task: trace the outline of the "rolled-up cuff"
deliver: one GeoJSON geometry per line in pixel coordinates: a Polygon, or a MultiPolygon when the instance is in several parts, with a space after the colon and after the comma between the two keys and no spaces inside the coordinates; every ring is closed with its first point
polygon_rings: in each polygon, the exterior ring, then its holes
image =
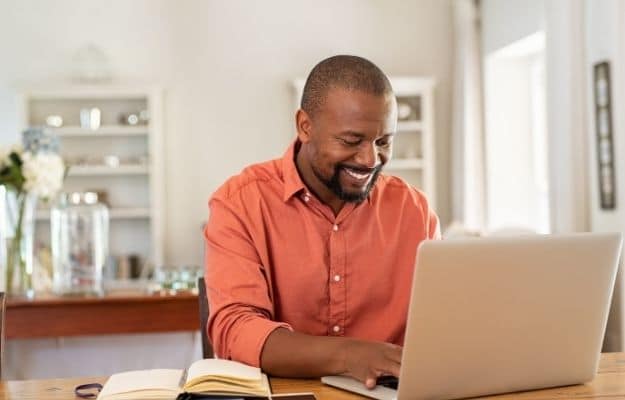
{"type": "Polygon", "coordinates": [[[264,318],[254,318],[242,324],[238,327],[238,333],[231,346],[230,358],[256,367],[260,367],[260,360],[263,348],[267,338],[275,329],[282,328],[293,330],[289,324],[272,321],[264,318]]]}

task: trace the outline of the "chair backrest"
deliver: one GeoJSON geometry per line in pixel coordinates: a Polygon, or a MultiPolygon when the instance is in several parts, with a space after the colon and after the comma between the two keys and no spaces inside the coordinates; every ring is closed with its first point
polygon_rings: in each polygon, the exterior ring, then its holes
{"type": "Polygon", "coordinates": [[[203,358],[213,358],[214,355],[212,345],[209,339],[207,329],[207,325],[209,314],[209,308],[204,278],[200,277],[198,280],[198,296],[199,308],[200,330],[202,342],[202,348],[203,358]]]}
{"type": "Polygon", "coordinates": [[[0,291],[0,380],[2,377],[2,367],[4,356],[4,338],[5,334],[4,330],[5,312],[5,293],[0,291]]]}

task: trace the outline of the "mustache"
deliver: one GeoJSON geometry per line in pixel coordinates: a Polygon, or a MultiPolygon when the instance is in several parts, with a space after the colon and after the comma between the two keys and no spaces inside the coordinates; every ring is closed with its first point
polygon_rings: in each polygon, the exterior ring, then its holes
{"type": "Polygon", "coordinates": [[[375,173],[381,170],[383,165],[379,164],[372,168],[370,168],[359,166],[355,166],[341,163],[336,166],[337,169],[349,169],[354,171],[358,173],[366,174],[371,173],[375,173]]]}

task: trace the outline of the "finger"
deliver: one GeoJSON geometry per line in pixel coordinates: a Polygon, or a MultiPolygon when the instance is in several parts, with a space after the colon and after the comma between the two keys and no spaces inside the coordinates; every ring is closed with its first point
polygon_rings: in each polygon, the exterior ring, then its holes
{"type": "Polygon", "coordinates": [[[392,375],[396,377],[399,377],[400,369],[400,363],[391,361],[390,361],[380,366],[376,371],[376,372],[378,376],[385,375],[392,375]]]}
{"type": "Polygon", "coordinates": [[[374,377],[373,377],[370,376],[365,379],[365,387],[368,389],[374,389],[376,386],[377,379],[374,377]]]}

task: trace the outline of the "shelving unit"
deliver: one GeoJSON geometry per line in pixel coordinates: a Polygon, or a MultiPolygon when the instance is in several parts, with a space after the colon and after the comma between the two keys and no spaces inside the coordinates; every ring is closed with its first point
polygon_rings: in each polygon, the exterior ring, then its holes
{"type": "Polygon", "coordinates": [[[118,175],[146,175],[150,173],[149,167],[144,165],[122,165],[114,167],[103,165],[104,166],[96,165],[86,165],[84,166],[72,166],[68,172],[68,176],[95,176],[118,175]]]}
{"type": "MultiPolygon", "coordinates": [[[[120,219],[150,219],[150,209],[146,207],[141,207],[131,208],[115,208],[109,209],[109,217],[111,220],[120,219]]],[[[50,211],[47,209],[38,209],[36,216],[37,221],[48,221],[50,218],[50,211]]]]}
{"type": "Polygon", "coordinates": [[[55,133],[60,137],[93,137],[94,135],[103,136],[145,136],[149,135],[149,131],[146,126],[133,126],[111,125],[102,126],[95,130],[79,127],[81,126],[71,126],[56,128],[55,133]]]}
{"type": "MultiPolygon", "coordinates": [[[[392,77],[390,79],[398,102],[398,118],[397,129],[393,141],[393,157],[385,167],[385,173],[399,176],[404,179],[410,184],[422,190],[428,197],[431,205],[435,206],[436,202],[435,169],[434,111],[433,98],[435,82],[432,78],[414,77],[392,77]]],[[[294,109],[299,108],[305,80],[297,79],[292,82],[294,94],[294,109]]]]}
{"type": "MultiPolygon", "coordinates": [[[[93,86],[74,86],[28,88],[19,95],[20,117],[23,129],[32,126],[44,126],[48,115],[62,116],[63,126],[50,129],[60,138],[61,154],[71,165],[64,186],[63,191],[92,191],[105,192],[109,205],[110,227],[110,252],[112,256],[137,254],[145,261],[158,266],[163,264],[164,236],[164,174],[161,89],[154,87],[139,87],[99,85],[93,86]],[[101,123],[98,130],[80,126],[80,109],[97,107],[101,112],[101,123]],[[149,122],[137,125],[125,125],[119,123],[121,113],[137,113],[142,110],[148,110],[149,122]]],[[[45,245],[49,245],[49,210],[42,208],[37,213],[36,241],[45,245]]]]}

